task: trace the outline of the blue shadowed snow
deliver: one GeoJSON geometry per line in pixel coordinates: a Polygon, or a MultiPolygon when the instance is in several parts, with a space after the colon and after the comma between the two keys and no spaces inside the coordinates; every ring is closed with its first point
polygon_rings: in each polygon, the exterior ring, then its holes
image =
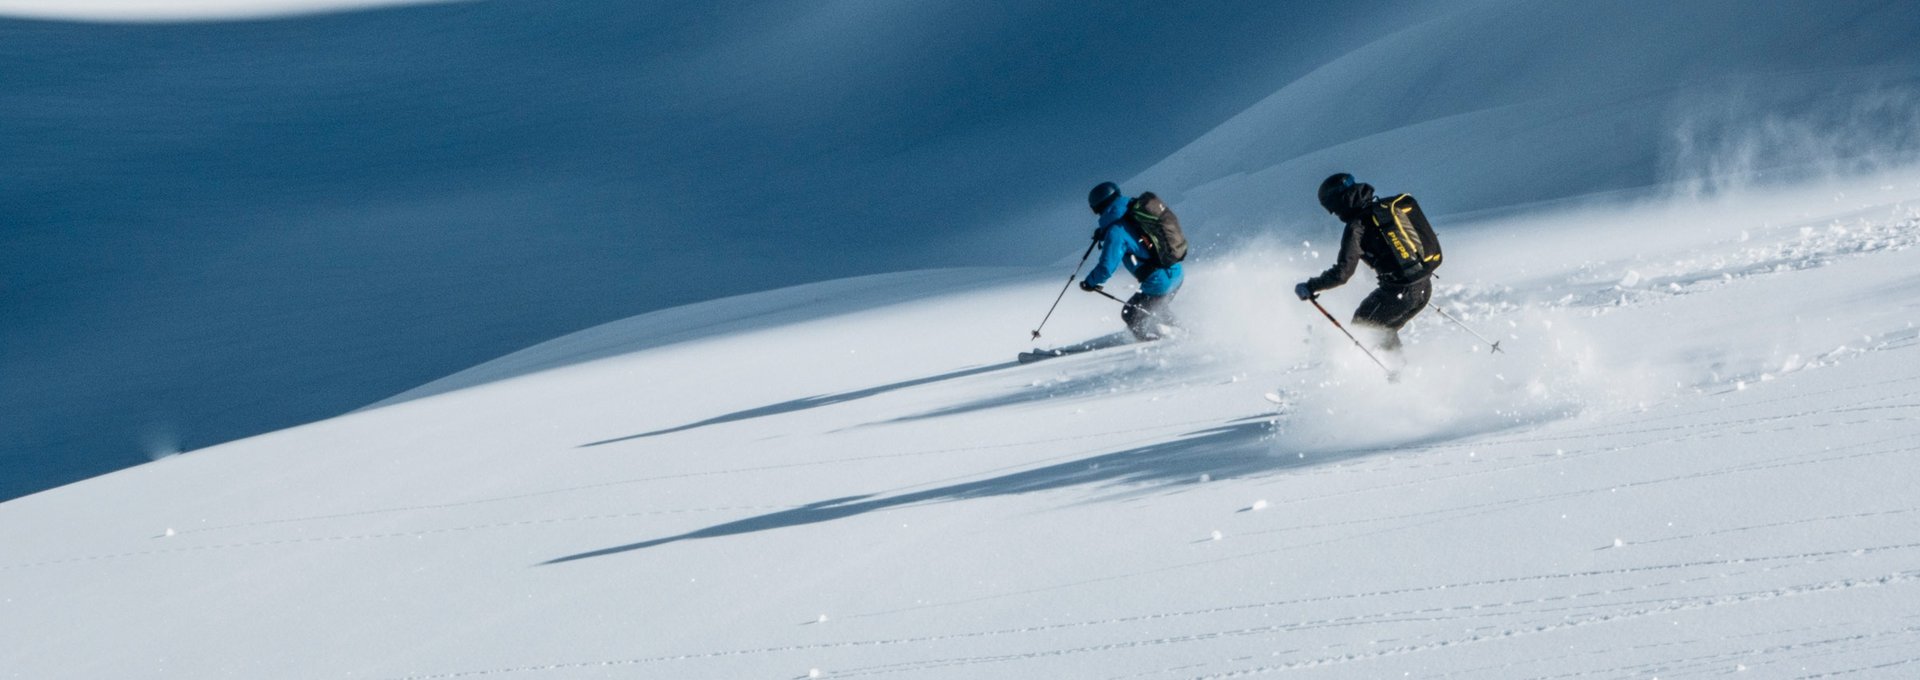
{"type": "Polygon", "coordinates": [[[262,21],[127,26],[0,19],[0,368],[0,500],[161,456],[346,412],[553,337],[654,310],[790,285],[911,269],[1054,264],[1078,251],[1093,225],[1080,200],[1089,185],[1109,178],[1172,198],[1204,258],[1244,238],[1277,231],[1324,241],[1335,227],[1312,205],[1311,188],[1330,171],[1352,171],[1387,192],[1411,191],[1439,218],[1565,199],[1847,170],[1911,159],[1920,142],[1920,48],[1910,38],[1920,7],[1908,2],[1365,2],[1306,7],[1253,1],[1195,9],[1161,3],[864,3],[539,2],[528,0],[432,5],[262,21]]]}
{"type": "Polygon", "coordinates": [[[1082,3],[765,3],[494,1],[253,22],[122,25],[0,20],[0,375],[0,500],[180,451],[339,414],[549,338],[655,309],[787,285],[913,268],[1049,263],[1086,238],[1079,198],[1093,182],[1132,175],[1316,65],[1311,55],[1339,54],[1371,38],[1343,27],[1403,2],[1349,3],[1306,20],[1273,3],[1245,2],[1201,12],[1142,1],[1088,12],[1082,3]],[[1149,50],[1126,44],[1147,25],[1164,43],[1149,50]]]}
{"type": "Polygon", "coordinates": [[[1142,175],[1198,223],[1240,232],[1280,224],[1325,239],[1338,231],[1312,199],[1312,190],[1328,174],[1345,170],[1389,193],[1415,192],[1429,214],[1453,215],[1604,194],[1632,196],[1760,182],[1783,182],[1902,165],[1920,157],[1920,49],[1908,35],[1920,22],[1920,4],[1897,2],[1790,3],[1717,0],[1679,3],[1634,0],[1604,3],[1495,2],[1466,6],[1430,22],[1397,24],[1369,45],[1339,56],[1229,120],[1142,175]]]}

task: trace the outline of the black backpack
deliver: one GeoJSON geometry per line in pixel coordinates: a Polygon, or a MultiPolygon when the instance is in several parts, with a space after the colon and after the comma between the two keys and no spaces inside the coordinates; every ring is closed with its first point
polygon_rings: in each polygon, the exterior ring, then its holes
{"type": "Polygon", "coordinates": [[[1372,226],[1378,231],[1387,245],[1393,263],[1385,263],[1393,270],[1385,272],[1403,283],[1411,283],[1429,276],[1442,262],[1442,250],[1436,235],[1414,198],[1406,193],[1374,202],[1369,215],[1372,226]]]}
{"type": "Polygon", "coordinates": [[[1175,214],[1153,192],[1145,192],[1128,204],[1125,219],[1138,229],[1142,242],[1151,255],[1148,263],[1160,268],[1167,268],[1184,260],[1188,252],[1188,244],[1175,214]]]}

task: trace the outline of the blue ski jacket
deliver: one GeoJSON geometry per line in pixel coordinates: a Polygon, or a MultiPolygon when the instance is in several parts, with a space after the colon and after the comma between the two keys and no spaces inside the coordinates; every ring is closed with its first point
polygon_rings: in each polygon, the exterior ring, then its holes
{"type": "Polygon", "coordinates": [[[1167,268],[1159,268],[1148,263],[1149,253],[1138,237],[1131,233],[1124,221],[1126,210],[1133,198],[1123,195],[1114,200],[1098,217],[1096,239],[1102,242],[1100,260],[1084,280],[1091,285],[1103,285],[1123,266],[1139,280],[1140,292],[1148,295],[1163,296],[1172,294],[1180,288],[1184,280],[1182,262],[1167,268]]]}

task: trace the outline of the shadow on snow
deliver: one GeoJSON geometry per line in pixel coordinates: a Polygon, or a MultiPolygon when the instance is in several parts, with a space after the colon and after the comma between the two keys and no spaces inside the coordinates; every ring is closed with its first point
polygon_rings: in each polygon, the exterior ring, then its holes
{"type": "MultiPolygon", "coordinates": [[[[1080,365],[1081,373],[1065,379],[1040,386],[977,399],[877,422],[869,425],[892,425],[969,414],[1053,399],[1076,398],[1107,394],[1115,390],[1140,391],[1184,381],[1183,373],[1166,371],[1166,366],[1140,361],[1127,361],[1090,370],[1087,364],[1080,365]]],[[[1087,347],[1082,352],[1128,346],[1137,354],[1156,354],[1160,348],[1151,344],[1133,342],[1129,334],[1121,333],[1092,340],[1069,347],[1087,347]]],[[[1070,361],[1073,353],[1059,358],[1042,361],[1070,361]]]]}
{"type": "Polygon", "coordinates": [[[813,396],[735,412],[679,426],[583,444],[575,448],[586,448],[686,431],[703,427],[787,413],[853,401],[898,390],[986,373],[1015,366],[1015,361],[988,365],[837,394],[813,396]]]}
{"type": "Polygon", "coordinates": [[[1128,485],[1167,486],[1195,483],[1203,473],[1215,479],[1250,476],[1363,456],[1383,449],[1360,449],[1304,458],[1280,450],[1272,439],[1268,416],[1259,416],[1188,434],[1183,438],[968,482],[885,497],[866,495],[826,500],[791,509],[740,519],[685,533],[555,558],[541,564],[550,565],[641,550],[681,541],[739,535],[826,522],[914,504],[955,501],[1095,485],[1128,485]]]}

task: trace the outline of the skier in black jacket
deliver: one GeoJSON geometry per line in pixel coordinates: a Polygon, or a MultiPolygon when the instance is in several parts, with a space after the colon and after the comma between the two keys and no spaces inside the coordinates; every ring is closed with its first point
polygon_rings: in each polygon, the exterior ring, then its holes
{"type": "MultiPolygon", "coordinates": [[[[1369,328],[1379,335],[1378,347],[1391,352],[1401,347],[1398,330],[1423,310],[1431,295],[1430,267],[1406,267],[1396,255],[1383,230],[1372,224],[1379,202],[1371,185],[1355,182],[1351,174],[1339,173],[1327,178],[1320,186],[1318,196],[1321,205],[1345,223],[1341,246],[1335,263],[1321,274],[1297,285],[1294,292],[1302,300],[1311,299],[1321,291],[1344,285],[1353,275],[1359,263],[1364,262],[1377,274],[1378,286],[1357,308],[1353,320],[1356,326],[1369,328]]],[[[1437,243],[1432,246],[1434,267],[1438,264],[1437,243]]]]}

